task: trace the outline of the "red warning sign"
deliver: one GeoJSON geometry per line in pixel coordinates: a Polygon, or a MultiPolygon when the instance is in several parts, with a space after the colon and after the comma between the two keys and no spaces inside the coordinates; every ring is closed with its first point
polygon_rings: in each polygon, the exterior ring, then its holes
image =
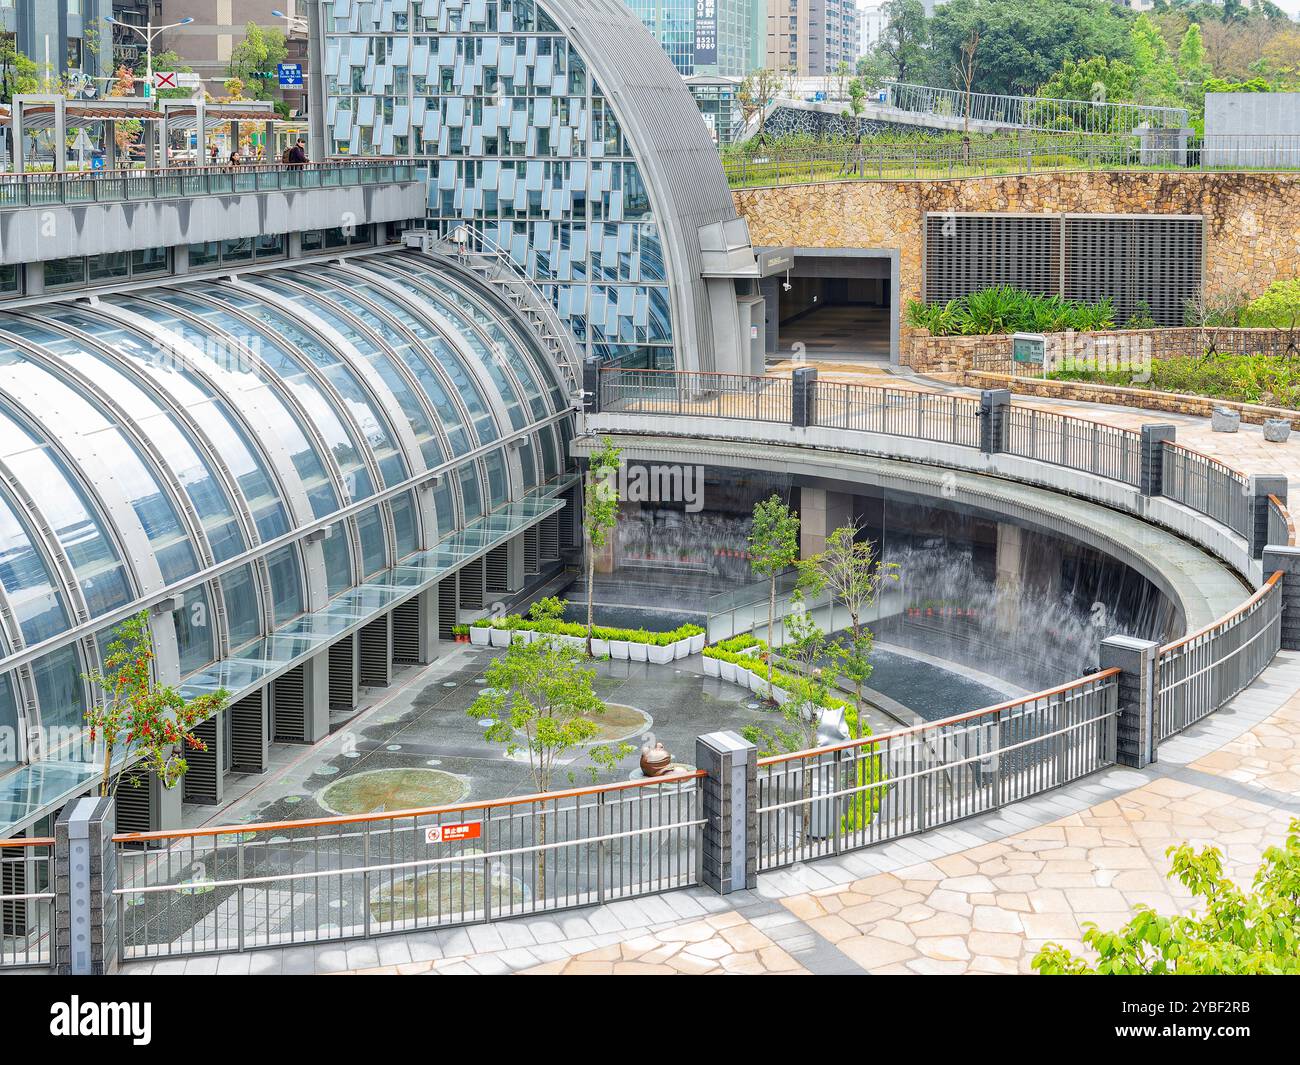
{"type": "Polygon", "coordinates": [[[427,844],[447,843],[476,839],[481,837],[482,822],[468,822],[466,823],[453,823],[427,828],[425,835],[427,844]]]}

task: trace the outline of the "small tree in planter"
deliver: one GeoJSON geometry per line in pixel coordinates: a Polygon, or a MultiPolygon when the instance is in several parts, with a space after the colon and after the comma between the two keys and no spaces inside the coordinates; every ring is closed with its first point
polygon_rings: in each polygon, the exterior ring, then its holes
{"type": "Polygon", "coordinates": [[[898,565],[882,563],[870,541],[858,541],[860,527],[852,523],[836,529],[827,539],[825,550],[812,558],[799,563],[799,585],[807,594],[814,595],[829,591],[833,607],[837,604],[846,608],[850,618],[850,625],[844,636],[836,641],[839,648],[838,662],[840,675],[854,684],[857,713],[853,738],[863,737],[863,686],[872,673],[870,658],[873,647],[873,634],[863,623],[864,614],[876,603],[883,582],[899,580],[898,565]]]}
{"type": "MultiPolygon", "coordinates": [[[[775,648],[774,629],[777,576],[796,562],[799,555],[799,518],[775,492],[768,500],[759,502],[754,508],[748,543],[753,571],[770,581],[767,638],[768,647],[775,648]]],[[[771,680],[771,657],[769,654],[768,677],[769,685],[771,680]]]]}
{"type": "MultiPolygon", "coordinates": [[[[801,591],[793,592],[787,619],[787,639],[781,652],[792,668],[782,678],[782,685],[789,697],[779,708],[785,724],[767,728],[755,725],[742,728],[742,734],[759,748],[764,756],[774,753],[793,753],[817,748],[823,712],[831,705],[832,691],[838,672],[840,656],[836,645],[828,641],[825,633],[806,609],[801,591]]],[[[809,758],[800,774],[802,797],[802,829],[805,839],[809,835],[812,807],[813,771],[808,767],[816,762],[809,758]]],[[[769,653],[769,686],[772,661],[776,652],[769,653]]]]}
{"type": "MultiPolygon", "coordinates": [[[[489,742],[505,744],[508,755],[526,751],[535,790],[542,794],[550,791],[565,755],[597,738],[600,726],[593,719],[605,712],[605,706],[594,690],[595,670],[586,666],[582,651],[550,635],[543,635],[528,643],[511,642],[504,655],[492,661],[485,674],[487,686],[467,711],[469,717],[489,722],[484,738],[489,742]]],[[[609,770],[634,749],[628,744],[588,746],[591,779],[596,780],[601,769],[609,770]]],[[[537,896],[544,897],[546,881],[546,851],[538,850],[537,896]]],[[[538,815],[537,845],[543,848],[547,841],[547,815],[543,809],[538,815]]]]}
{"type": "Polygon", "coordinates": [[[613,444],[609,436],[604,436],[600,448],[589,457],[584,493],[583,527],[587,560],[587,641],[590,654],[593,629],[595,552],[605,547],[611,530],[617,525],[619,502],[615,480],[621,461],[621,450],[613,444]]]}
{"type": "MultiPolygon", "coordinates": [[[[108,647],[103,669],[83,674],[83,678],[99,689],[105,698],[85,714],[92,743],[103,737],[104,749],[100,794],[103,798],[114,794],[125,772],[119,775],[116,786],[110,779],[114,753],[120,750],[136,768],[153,771],[166,789],[174,788],[188,768],[184,750],[206,750],[206,745],[192,730],[226,706],[230,694],[225,689],[186,701],[173,686],[153,684],[151,665],[155,657],[147,612],[143,612],[120,623],[108,647]]],[[[132,784],[138,786],[139,778],[133,777],[132,784]]]]}

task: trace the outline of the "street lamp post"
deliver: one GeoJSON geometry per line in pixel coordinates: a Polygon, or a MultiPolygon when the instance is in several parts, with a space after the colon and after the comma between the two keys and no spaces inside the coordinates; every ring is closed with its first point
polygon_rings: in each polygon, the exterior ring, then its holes
{"type": "Polygon", "coordinates": [[[152,63],[154,38],[161,32],[190,24],[195,20],[191,17],[183,18],[177,22],[156,27],[150,23],[143,27],[120,21],[109,15],[105,15],[105,21],[112,25],[119,26],[134,31],[145,39],[146,47],[145,97],[152,97],[152,78],[153,72],[152,63]]]}

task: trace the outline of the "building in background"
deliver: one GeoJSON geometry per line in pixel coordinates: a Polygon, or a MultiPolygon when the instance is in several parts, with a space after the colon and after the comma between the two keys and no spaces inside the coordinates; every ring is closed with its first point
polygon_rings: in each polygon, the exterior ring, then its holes
{"type": "Polygon", "coordinates": [[[739,78],[764,64],[765,0],[626,0],[627,4],[654,34],[680,73],[685,76],[697,74],[739,78]]]}
{"type": "Polygon", "coordinates": [[[879,43],[883,37],[889,21],[884,3],[870,3],[859,8],[859,40],[857,52],[859,57],[869,54],[879,43]]]}
{"type": "Polygon", "coordinates": [[[742,78],[736,77],[730,78],[704,74],[696,74],[684,78],[687,87],[693,97],[710,132],[717,144],[723,146],[733,143],[743,124],[743,117],[738,98],[742,78]]]}
{"type": "Polygon", "coordinates": [[[57,79],[71,72],[81,71],[92,76],[106,76],[111,73],[111,47],[107,47],[109,26],[103,16],[136,6],[131,3],[122,4],[111,0],[4,0],[0,5],[0,31],[13,36],[17,49],[37,64],[42,76],[57,79]]]}
{"type": "Polygon", "coordinates": [[[768,0],[766,64],[769,68],[787,71],[799,77],[829,75],[834,73],[841,62],[856,63],[859,45],[859,16],[855,0],[768,0]]]}
{"type": "Polygon", "coordinates": [[[324,142],[328,155],[412,157],[430,164],[429,227],[444,235],[462,232],[469,243],[502,251],[539,286],[588,357],[635,367],[736,371],[752,357],[749,290],[740,278],[757,276],[747,231],[739,219],[711,137],[677,70],[637,16],[614,0],[483,0],[471,5],[400,0],[384,7],[364,0],[337,0],[323,7],[324,142]]]}

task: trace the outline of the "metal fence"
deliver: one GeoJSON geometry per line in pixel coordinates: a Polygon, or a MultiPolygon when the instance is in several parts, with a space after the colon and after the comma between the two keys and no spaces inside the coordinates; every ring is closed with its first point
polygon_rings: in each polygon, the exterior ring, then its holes
{"type": "Polygon", "coordinates": [[[1015,176],[1044,172],[1078,172],[1118,170],[1177,170],[1211,172],[1300,170],[1300,137],[1292,147],[1279,146],[1275,137],[1260,137],[1257,144],[1243,139],[1231,147],[1211,152],[1201,148],[1145,146],[1129,138],[1119,142],[1085,138],[1048,142],[993,139],[958,143],[944,142],[870,142],[735,153],[723,157],[722,166],[732,187],[761,187],[835,181],[939,180],[957,178],[1015,176]]]}
{"type": "Polygon", "coordinates": [[[1109,426],[1099,422],[1033,408],[1013,405],[1008,409],[1005,451],[1011,454],[1069,468],[1123,482],[1135,487],[1141,486],[1141,433],[1109,426]]]}
{"type": "Polygon", "coordinates": [[[291,189],[295,190],[385,183],[414,180],[418,169],[415,163],[384,159],[356,159],[294,165],[274,164],[204,167],[172,167],[163,169],[11,174],[0,176],[0,209],[32,206],[162,199],[291,189]]]}
{"type": "Polygon", "coordinates": [[[330,941],[488,921],[591,905],[693,885],[699,882],[702,770],[657,779],[425,810],[302,821],[116,836],[118,931],[123,959],[197,954],[330,941]]]}
{"type": "Polygon", "coordinates": [[[1118,102],[1055,99],[1038,97],[978,93],[906,83],[888,85],[886,106],[911,113],[970,119],[974,122],[991,123],[1028,129],[1093,133],[1130,132],[1142,125],[1155,129],[1181,130],[1188,125],[1187,109],[1118,102]]]}
{"type": "Polygon", "coordinates": [[[860,848],[946,825],[1047,791],[1115,764],[1119,670],[1112,669],[1018,700],[966,714],[845,744],[761,758],[758,764],[758,866],[761,871],[860,848]]]}
{"type": "Polygon", "coordinates": [[[7,968],[51,965],[53,960],[52,939],[54,896],[53,890],[52,859],[54,839],[45,837],[0,840],[0,967],[7,968]]]}
{"type": "Polygon", "coordinates": [[[879,388],[835,382],[818,381],[815,386],[814,399],[809,415],[809,424],[822,427],[907,436],[919,439],[976,448],[980,446],[979,402],[971,398],[926,391],[879,388]]]}
{"type": "Polygon", "coordinates": [[[1253,520],[1253,501],[1249,478],[1215,459],[1176,443],[1165,443],[1162,448],[1162,495],[1195,510],[1249,539],[1253,520]]]}
{"type": "Polygon", "coordinates": [[[1236,611],[1199,631],[1161,648],[1156,668],[1157,700],[1155,729],[1157,742],[1164,740],[1215,711],[1248,686],[1272,660],[1281,645],[1282,575],[1274,573],[1262,588],[1236,611]]]}
{"type": "Polygon", "coordinates": [[[600,408],[609,412],[686,415],[701,417],[723,417],[782,422],[789,422],[792,400],[792,383],[790,378],[760,377],[731,374],[645,370],[607,369],[600,374],[600,408]]]}

